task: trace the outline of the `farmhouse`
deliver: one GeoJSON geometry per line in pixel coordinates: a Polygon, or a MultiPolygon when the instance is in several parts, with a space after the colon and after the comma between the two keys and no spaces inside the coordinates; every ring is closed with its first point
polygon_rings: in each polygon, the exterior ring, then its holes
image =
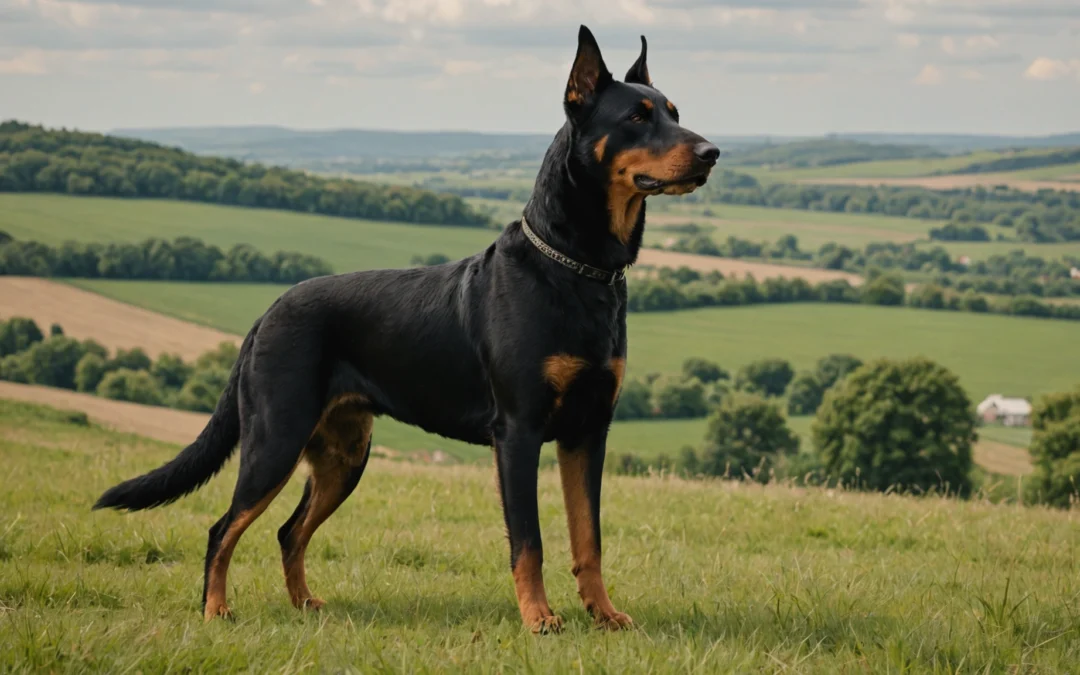
{"type": "Polygon", "coordinates": [[[978,404],[976,411],[980,418],[986,422],[999,422],[1007,426],[1026,426],[1030,424],[1031,405],[1027,400],[1020,398],[1007,398],[994,393],[978,404]]]}

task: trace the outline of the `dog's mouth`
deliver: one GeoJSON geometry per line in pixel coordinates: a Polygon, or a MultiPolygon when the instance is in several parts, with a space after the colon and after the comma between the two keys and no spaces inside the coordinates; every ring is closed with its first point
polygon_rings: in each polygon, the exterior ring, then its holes
{"type": "Polygon", "coordinates": [[[660,180],[645,174],[638,174],[634,176],[634,183],[637,188],[644,192],[661,192],[667,189],[674,188],[683,188],[689,191],[702,186],[706,183],[709,174],[708,170],[702,172],[683,177],[676,180],[668,181],[660,180]]]}

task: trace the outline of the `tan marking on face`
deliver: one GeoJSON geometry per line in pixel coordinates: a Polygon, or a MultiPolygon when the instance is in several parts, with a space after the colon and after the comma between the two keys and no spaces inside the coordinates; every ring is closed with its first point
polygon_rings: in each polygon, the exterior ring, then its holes
{"type": "Polygon", "coordinates": [[[526,546],[522,550],[514,564],[513,573],[516,594],[522,619],[525,625],[535,632],[557,632],[561,627],[561,620],[553,614],[548,603],[542,575],[542,559],[538,552],[526,546]]]}
{"type": "Polygon", "coordinates": [[[576,579],[579,593],[585,607],[599,624],[612,629],[626,628],[633,624],[630,617],[616,610],[610,600],[601,574],[601,554],[593,507],[588,490],[588,453],[585,449],[569,450],[560,445],[557,449],[557,453],[571,544],[573,563],[572,571],[576,579]]]}
{"type": "Polygon", "coordinates": [[[677,109],[675,105],[670,101],[666,101],[666,106],[667,108],[673,115],[677,113],[677,109]]]}
{"type": "Polygon", "coordinates": [[[557,354],[546,358],[543,368],[544,379],[555,389],[556,395],[554,408],[557,410],[561,405],[563,397],[578,374],[588,364],[584,359],[566,354],[557,354]]]}
{"type": "Polygon", "coordinates": [[[567,91],[566,98],[568,102],[580,104],[584,102],[584,96],[576,89],[571,89],[567,91]]]}
{"type": "Polygon", "coordinates": [[[594,154],[598,163],[603,161],[604,154],[609,136],[605,134],[594,146],[594,154]]]}
{"type": "Polygon", "coordinates": [[[654,107],[654,103],[650,99],[646,98],[642,100],[642,104],[646,109],[651,111],[654,107]]]}
{"type": "Polygon", "coordinates": [[[614,406],[618,398],[625,372],[626,362],[625,358],[621,357],[614,357],[610,359],[608,366],[615,378],[615,387],[612,404],[614,406]]]}
{"type": "MultiPolygon", "coordinates": [[[[677,145],[659,156],[642,147],[623,151],[614,156],[611,167],[609,194],[610,230],[622,244],[627,244],[637,223],[644,197],[657,192],[643,192],[635,184],[633,176],[643,174],[662,181],[675,181],[688,173],[693,163],[693,149],[688,145],[677,145]]],[[[662,191],[669,194],[681,194],[691,191],[697,187],[691,182],[684,191],[683,185],[673,185],[662,191]],[[682,192],[675,192],[676,188],[682,192]]]]}

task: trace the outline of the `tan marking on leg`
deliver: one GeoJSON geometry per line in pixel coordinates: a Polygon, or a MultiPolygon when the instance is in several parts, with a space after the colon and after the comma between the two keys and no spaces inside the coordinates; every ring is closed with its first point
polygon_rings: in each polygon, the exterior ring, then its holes
{"type": "Polygon", "coordinates": [[[615,387],[612,404],[613,406],[616,404],[621,388],[625,373],[626,361],[624,357],[614,357],[610,359],[608,367],[612,372],[615,378],[615,387]]]}
{"type": "Polygon", "coordinates": [[[523,623],[535,633],[557,632],[561,629],[562,621],[560,617],[554,615],[548,603],[542,575],[542,561],[539,553],[525,546],[518,557],[513,570],[515,590],[523,623]]]}
{"type": "Polygon", "coordinates": [[[561,406],[563,397],[578,374],[588,364],[584,359],[566,354],[557,354],[546,358],[543,368],[544,379],[555,389],[556,395],[554,409],[556,410],[561,406]]]}
{"type": "Polygon", "coordinates": [[[227,573],[235,547],[243,533],[265,510],[287,483],[292,474],[291,470],[288,477],[252,508],[239,514],[232,522],[223,537],[209,568],[206,601],[204,611],[204,620],[209,621],[217,616],[230,617],[230,612],[226,600],[227,573]]]}
{"type": "Polygon", "coordinates": [[[573,561],[572,571],[577,581],[578,591],[586,609],[593,617],[597,625],[614,630],[630,627],[633,622],[629,616],[616,610],[611,602],[602,578],[601,567],[601,554],[597,539],[587,486],[588,455],[584,450],[568,451],[560,445],[557,450],[570,536],[573,561]]]}
{"type": "Polygon", "coordinates": [[[287,551],[283,551],[283,566],[287,588],[292,602],[298,609],[320,609],[326,602],[313,596],[306,582],[305,556],[307,547],[316,529],[340,507],[347,495],[342,495],[348,475],[355,468],[363,465],[367,458],[374,415],[366,408],[367,400],[362,397],[352,397],[347,399],[336,399],[324,413],[322,424],[317,429],[310,442],[304,455],[311,467],[311,490],[304,516],[289,537],[290,545],[287,551]]]}

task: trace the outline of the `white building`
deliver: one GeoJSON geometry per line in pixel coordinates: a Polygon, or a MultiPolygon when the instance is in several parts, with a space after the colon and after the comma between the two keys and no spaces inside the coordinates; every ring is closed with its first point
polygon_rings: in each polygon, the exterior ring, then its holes
{"type": "Polygon", "coordinates": [[[1029,426],[1032,407],[1027,400],[1020,398],[1007,398],[997,393],[988,397],[977,406],[976,410],[979,416],[986,422],[999,422],[1007,426],[1029,426]]]}

